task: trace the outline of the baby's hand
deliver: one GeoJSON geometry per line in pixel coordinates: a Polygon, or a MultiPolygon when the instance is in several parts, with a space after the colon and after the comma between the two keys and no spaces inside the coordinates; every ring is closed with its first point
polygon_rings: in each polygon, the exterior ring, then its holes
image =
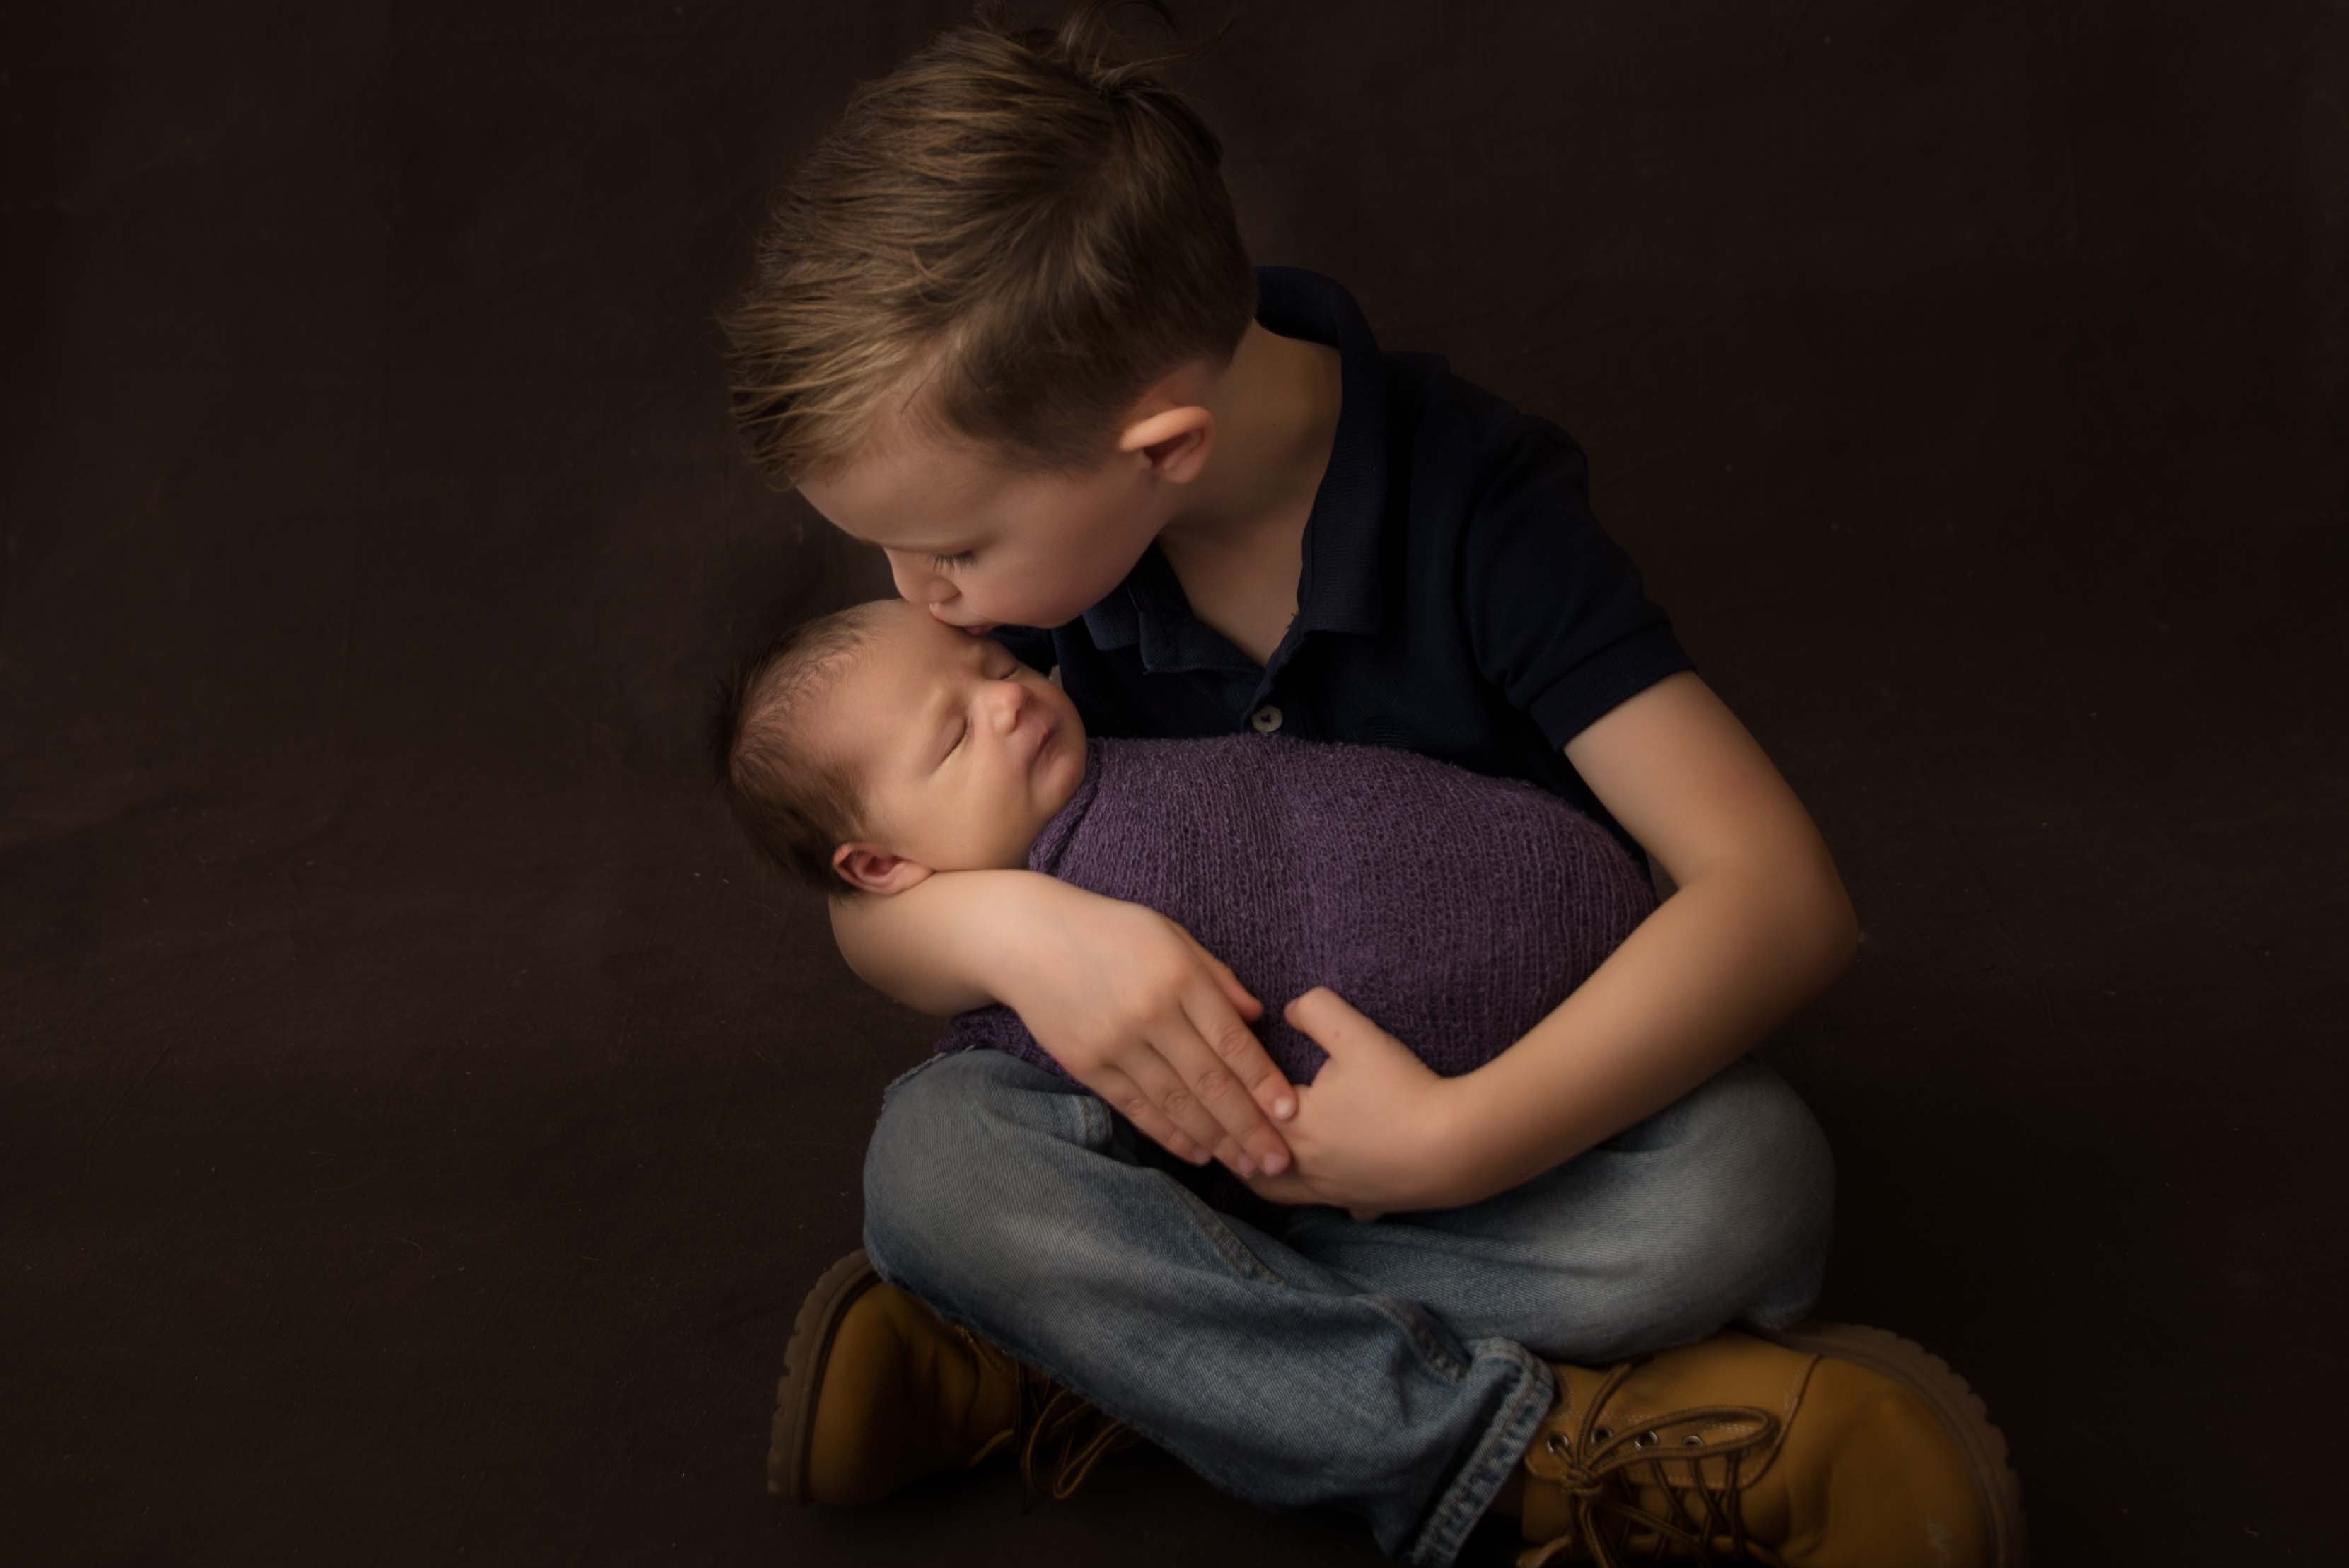
{"type": "Polygon", "coordinates": [[[1338,1205],[1362,1222],[1393,1212],[1453,1206],[1467,1200],[1446,1191],[1445,1181],[1456,1165],[1451,1144],[1455,1081],[1440,1077],[1402,1044],[1327,987],[1314,987],[1288,1005],[1284,1017],[1330,1053],[1314,1081],[1298,1088],[1299,1110],[1284,1128],[1298,1164],[1289,1175],[1250,1178],[1250,1189],[1271,1202],[1338,1205]]]}
{"type": "Polygon", "coordinates": [[[1040,877],[1021,951],[1035,959],[996,988],[1040,1046],[1073,1077],[1177,1157],[1203,1164],[1213,1153],[1241,1176],[1288,1169],[1291,1153],[1272,1119],[1285,1101],[1295,1113],[1294,1092],[1244,1020],[1261,1016],[1262,1007],[1228,969],[1177,923],[1154,911],[1040,877]]]}

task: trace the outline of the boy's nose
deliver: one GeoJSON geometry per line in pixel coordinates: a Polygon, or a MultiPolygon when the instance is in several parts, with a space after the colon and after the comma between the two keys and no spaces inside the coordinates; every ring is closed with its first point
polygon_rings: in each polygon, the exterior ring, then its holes
{"type": "Polygon", "coordinates": [[[900,597],[912,603],[924,605],[933,610],[956,597],[957,591],[952,584],[922,565],[916,558],[889,552],[888,558],[894,583],[900,597]]]}

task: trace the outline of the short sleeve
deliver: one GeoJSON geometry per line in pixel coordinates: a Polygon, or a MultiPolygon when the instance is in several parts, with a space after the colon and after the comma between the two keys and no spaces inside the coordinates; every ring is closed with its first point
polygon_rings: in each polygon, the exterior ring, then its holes
{"type": "Polygon", "coordinates": [[[1661,609],[1649,601],[1631,560],[1599,527],[1588,500],[1588,460],[1575,441],[1557,426],[1529,416],[1517,419],[1511,437],[1486,469],[1464,524],[1463,569],[1464,617],[1475,658],[1484,676],[1534,721],[1553,748],[1561,747],[1612,708],[1670,674],[1694,667],[1661,609]]]}
{"type": "Polygon", "coordinates": [[[1024,664],[1048,676],[1058,662],[1051,633],[1039,628],[1007,625],[999,625],[986,634],[1003,645],[1024,664]]]}

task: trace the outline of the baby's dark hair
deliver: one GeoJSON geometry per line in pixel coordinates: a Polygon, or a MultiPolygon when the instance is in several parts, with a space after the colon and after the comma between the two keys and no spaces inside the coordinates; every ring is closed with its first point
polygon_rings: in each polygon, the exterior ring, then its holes
{"type": "Polygon", "coordinates": [[[818,703],[834,688],[851,656],[871,641],[875,625],[874,605],[860,604],[795,625],[756,656],[743,662],[723,686],[721,707],[712,728],[717,775],[734,817],[756,849],[787,875],[813,890],[843,896],[855,890],[831,864],[835,848],[862,833],[862,810],[854,782],[835,759],[823,755],[813,742],[809,719],[818,703]]]}

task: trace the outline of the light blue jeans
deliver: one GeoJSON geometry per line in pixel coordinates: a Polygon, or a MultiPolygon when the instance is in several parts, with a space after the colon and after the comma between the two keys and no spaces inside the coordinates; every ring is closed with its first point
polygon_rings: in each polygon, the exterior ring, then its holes
{"type": "Polygon", "coordinates": [[[1775,1327],[1799,1320],[1817,1295],[1832,1222],[1832,1158],[1814,1118],[1783,1079],[1749,1057],[1621,1135],[1516,1189],[1474,1205],[1356,1222],[1340,1208],[1267,1204],[1214,1165],[1195,1169],[1164,1151],[1091,1093],[1005,1053],[978,1048],[929,1058],[888,1085],[864,1166],[865,1246],[876,1272],[1119,1418],[1223,1491],[1273,1509],[1332,1506],[1362,1515],[1384,1554],[1417,1564],[1450,1564],[1522,1457],[1555,1398],[1549,1359],[1593,1366],[1702,1338],[1739,1319],[1775,1327]]]}

